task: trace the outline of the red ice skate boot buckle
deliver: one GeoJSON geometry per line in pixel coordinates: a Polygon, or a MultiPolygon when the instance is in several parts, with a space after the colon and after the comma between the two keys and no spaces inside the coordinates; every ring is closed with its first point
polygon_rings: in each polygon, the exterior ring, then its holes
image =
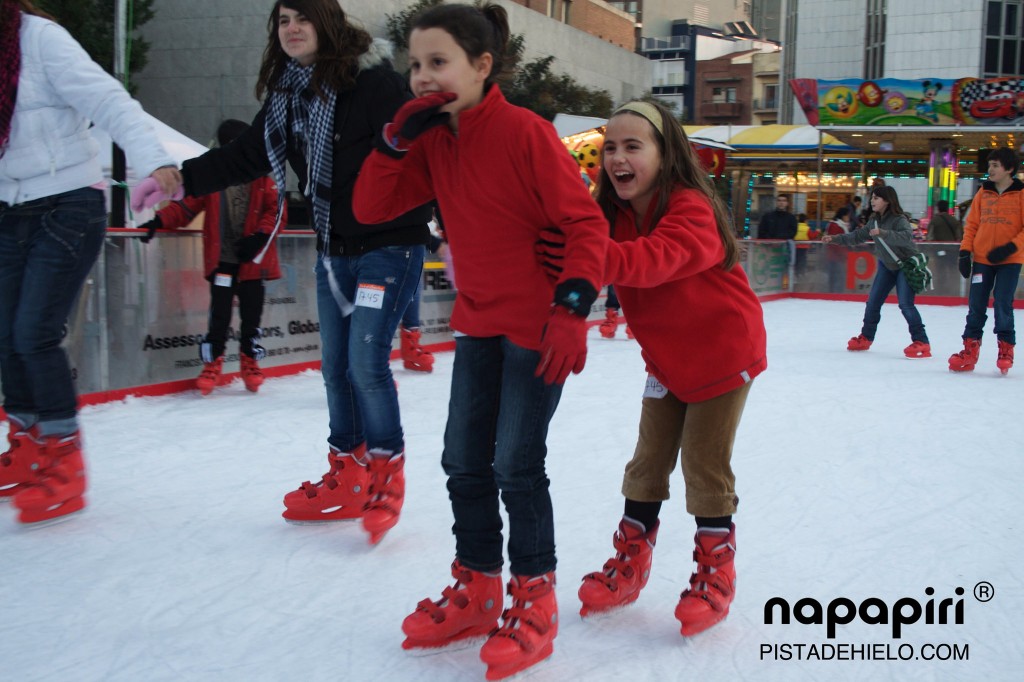
{"type": "Polygon", "coordinates": [[[79,432],[66,436],[45,436],[39,447],[40,464],[28,486],[14,497],[13,503],[20,511],[18,522],[29,525],[45,522],[68,516],[83,509],[85,505],[86,475],[82,455],[79,432]]]}
{"type": "Polygon", "coordinates": [[[0,455],[0,502],[8,501],[20,492],[26,489],[42,463],[40,448],[41,443],[34,427],[28,430],[22,428],[12,421],[8,435],[9,448],[0,455]]]}
{"type": "Polygon", "coordinates": [[[451,644],[485,636],[497,627],[503,604],[503,588],[500,573],[485,573],[466,569],[457,559],[452,563],[451,572],[456,584],[444,588],[440,601],[425,599],[418,604],[416,610],[403,620],[402,629],[407,638],[402,644],[403,649],[424,649],[445,647],[451,644]]]}
{"type": "Polygon", "coordinates": [[[320,523],[361,518],[368,497],[369,479],[366,462],[365,444],[360,444],[350,452],[343,452],[331,447],[328,456],[330,469],[318,483],[304,482],[299,489],[287,494],[284,498],[285,510],[281,516],[291,523],[320,523]]]}
{"type": "Polygon", "coordinates": [[[599,326],[600,335],[604,338],[614,338],[618,327],[618,310],[610,308],[605,311],[605,319],[599,326]]]}
{"type": "Polygon", "coordinates": [[[963,350],[950,356],[949,361],[949,367],[950,371],[959,372],[968,372],[973,371],[979,359],[981,339],[965,338],[963,350]]]}
{"type": "Polygon", "coordinates": [[[914,341],[904,349],[905,356],[910,359],[920,359],[933,357],[932,356],[929,342],[914,341]]]}
{"type": "Polygon", "coordinates": [[[848,351],[865,351],[869,349],[874,341],[868,339],[862,334],[850,339],[847,347],[848,351]]]}
{"type": "Polygon", "coordinates": [[[488,665],[486,679],[491,681],[503,679],[521,671],[549,657],[553,651],[553,641],[558,631],[558,612],[555,591],[555,575],[553,571],[543,575],[530,577],[513,576],[508,586],[508,592],[511,596],[512,605],[502,613],[502,625],[492,633],[481,649],[480,659],[488,665]]]}
{"type": "Polygon", "coordinates": [[[400,332],[401,340],[401,355],[405,369],[412,371],[431,373],[434,362],[434,356],[420,346],[421,332],[417,329],[408,329],[402,328],[400,332]]]}
{"type": "Polygon", "coordinates": [[[206,364],[196,380],[196,385],[202,395],[209,395],[218,384],[221,377],[224,358],[225,357],[221,356],[206,364]]]}
{"type": "Polygon", "coordinates": [[[736,574],[734,565],[735,547],[735,525],[733,524],[728,533],[705,530],[699,530],[695,538],[696,547],[694,553],[697,569],[690,579],[690,588],[684,591],[675,610],[675,616],[681,623],[681,635],[688,636],[698,634],[718,623],[727,616],[735,593],[736,574]]]}
{"type": "Polygon", "coordinates": [[[253,358],[244,353],[240,353],[240,373],[244,384],[247,390],[255,393],[264,382],[264,376],[255,358],[253,358]]]}
{"type": "Polygon", "coordinates": [[[590,573],[584,577],[578,595],[582,603],[580,615],[584,617],[592,613],[604,611],[633,603],[647,583],[649,578],[659,523],[648,532],[640,522],[625,518],[620,521],[618,529],[613,535],[613,545],[617,554],[605,562],[601,572],[590,573]]]}
{"type": "Polygon", "coordinates": [[[405,485],[404,472],[404,452],[392,454],[371,449],[368,455],[369,497],[362,516],[363,528],[370,536],[369,540],[371,544],[377,544],[389,530],[397,524],[404,502],[405,485]]]}
{"type": "Polygon", "coordinates": [[[1009,369],[1013,367],[1014,353],[1014,345],[1004,341],[998,341],[998,348],[997,367],[1003,375],[1007,374],[1009,369]]]}

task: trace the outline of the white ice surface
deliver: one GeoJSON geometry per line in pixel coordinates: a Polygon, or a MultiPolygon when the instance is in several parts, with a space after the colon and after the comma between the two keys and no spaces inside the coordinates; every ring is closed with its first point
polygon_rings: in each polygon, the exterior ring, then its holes
{"type": "MultiPolygon", "coordinates": [[[[790,300],[766,303],[770,368],[754,382],[734,452],[738,494],[738,594],[728,619],[692,640],[681,638],[672,612],[691,570],[693,522],[683,508],[681,475],[674,475],[674,498],[665,505],[651,581],[635,605],[603,618],[580,620],[576,592],[581,576],[602,566],[622,509],[621,472],[634,447],[644,372],[635,341],[602,341],[594,329],[585,373],[570,379],[550,430],[548,464],[555,510],[561,626],[553,657],[520,677],[531,681],[600,680],[1018,680],[1024,667],[1024,568],[1021,423],[1024,365],[1002,378],[995,369],[995,342],[989,328],[976,373],[956,376],[946,370],[946,357],[959,348],[965,308],[922,306],[936,357],[912,362],[901,355],[910,338],[896,306],[887,304],[875,345],[868,353],[847,353],[846,340],[859,331],[863,304],[790,300]],[[764,604],[771,597],[862,600],[876,596],[891,605],[903,596],[926,602],[926,586],[944,599],[963,586],[964,624],[907,626],[898,641],[887,626],[853,622],[828,641],[823,625],[764,623],[764,604]],[[761,658],[761,645],[826,642],[885,646],[939,644],[969,645],[969,661],[779,661],[761,658]],[[974,600],[974,585],[982,580],[993,584],[996,596],[986,604],[974,600]]],[[[196,392],[89,407],[82,414],[91,484],[86,512],[63,524],[30,530],[17,527],[10,506],[0,506],[0,680],[333,680],[484,680],[476,647],[415,658],[400,650],[402,618],[425,596],[436,598],[448,581],[455,540],[440,460],[453,355],[439,354],[433,375],[409,373],[395,362],[408,449],[408,491],[401,523],[374,549],[357,523],[296,527],[280,519],[282,494],[325,470],[327,416],[321,379],[317,373],[268,380],[256,396],[236,382],[203,399],[196,392]]]]}

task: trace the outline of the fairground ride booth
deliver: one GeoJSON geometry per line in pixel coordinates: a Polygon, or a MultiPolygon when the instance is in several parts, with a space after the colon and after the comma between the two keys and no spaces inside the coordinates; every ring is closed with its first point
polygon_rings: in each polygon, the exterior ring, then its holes
{"type": "MultiPolygon", "coordinates": [[[[875,81],[855,79],[830,80],[794,79],[789,83],[809,122],[815,126],[822,140],[832,137],[855,151],[841,159],[821,145],[820,167],[827,168],[837,162],[858,165],[860,178],[916,178],[923,196],[919,235],[923,237],[940,201],[948,202],[950,212],[964,218],[978,182],[986,177],[988,153],[994,148],[1007,147],[1020,154],[1024,147],[1024,79],[1016,78],[882,79],[875,81]]],[[[924,242],[918,245],[929,258],[936,288],[923,295],[961,305],[969,284],[959,276],[956,266],[959,245],[950,243],[924,242]]],[[[856,263],[849,265],[846,283],[863,279],[856,275],[863,264],[856,263]]],[[[1015,299],[1024,299],[1024,285],[1018,284],[1015,299]]]]}

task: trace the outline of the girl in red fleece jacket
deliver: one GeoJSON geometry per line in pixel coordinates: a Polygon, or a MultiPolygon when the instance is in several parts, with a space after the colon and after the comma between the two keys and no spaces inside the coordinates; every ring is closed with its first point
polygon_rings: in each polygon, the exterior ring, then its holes
{"type": "Polygon", "coordinates": [[[622,490],[626,499],[624,515],[613,538],[615,553],[600,571],[586,575],[579,590],[583,615],[632,603],[648,580],[662,502],[669,498],[669,477],[680,457],[685,481],[687,511],[696,517],[696,568],[674,611],[684,636],[695,635],[726,617],[735,589],[735,527],[731,521],[738,502],[730,463],[734,439],[751,383],[766,367],[766,337],[761,306],[738,262],[738,247],[725,210],[679,123],[661,105],[631,101],[614,112],[607,126],[597,200],[611,226],[612,239],[607,256],[605,280],[614,284],[623,310],[641,350],[648,372],[635,453],[626,467],[622,490]]]}
{"type": "Polygon", "coordinates": [[[549,656],[558,627],[553,577],[556,562],[549,482],[545,471],[546,433],[567,375],[583,369],[586,353],[586,321],[603,273],[607,224],[579,177],[578,170],[549,122],[506,101],[496,83],[509,34],[506,11],[499,6],[443,5],[425,11],[413,20],[408,49],[414,99],[402,107],[363,166],[355,188],[354,211],[360,221],[374,224],[413,206],[436,199],[444,219],[459,289],[450,323],[456,334],[456,348],[442,462],[455,520],[456,558],[451,571],[456,581],[438,601],[424,600],[404,622],[405,648],[436,647],[494,630],[480,651],[491,679],[500,679],[549,656]],[[552,282],[533,253],[543,227],[559,226],[567,240],[557,284],[552,282]],[[499,493],[509,517],[510,605],[500,629],[495,627],[502,612],[502,521],[499,514],[499,493]]]}

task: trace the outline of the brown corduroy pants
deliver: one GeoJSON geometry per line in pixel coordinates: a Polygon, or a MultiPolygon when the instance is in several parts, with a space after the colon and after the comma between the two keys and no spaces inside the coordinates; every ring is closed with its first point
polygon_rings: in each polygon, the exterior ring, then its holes
{"type": "Polygon", "coordinates": [[[726,394],[698,403],[683,403],[667,390],[661,398],[644,397],[640,421],[638,442],[632,460],[626,465],[622,489],[622,494],[630,500],[653,502],[669,499],[669,480],[680,454],[685,485],[687,513],[695,516],[712,517],[732,515],[736,512],[738,501],[735,491],[735,477],[731,467],[731,455],[737,429],[752,382],[748,383],[726,394]]]}

